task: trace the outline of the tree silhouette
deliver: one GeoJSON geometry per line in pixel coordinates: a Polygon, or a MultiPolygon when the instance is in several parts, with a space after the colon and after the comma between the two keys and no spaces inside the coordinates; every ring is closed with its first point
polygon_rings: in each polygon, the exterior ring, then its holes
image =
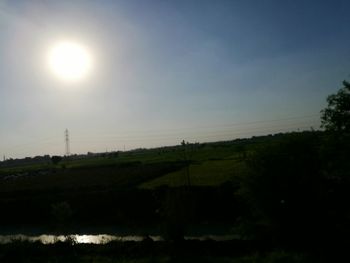
{"type": "Polygon", "coordinates": [[[335,225],[338,227],[328,230],[330,236],[334,237],[339,236],[343,233],[350,233],[350,229],[348,209],[348,201],[350,197],[350,164],[349,160],[350,152],[350,83],[343,80],[343,87],[335,94],[329,95],[327,99],[328,107],[321,111],[321,116],[322,126],[328,131],[324,136],[323,143],[321,149],[323,174],[326,184],[324,197],[327,201],[324,206],[325,214],[330,225],[335,225]]]}
{"type": "Polygon", "coordinates": [[[339,90],[336,94],[329,95],[327,98],[328,105],[325,109],[321,111],[321,119],[322,125],[326,130],[338,132],[350,132],[350,83],[344,80],[343,82],[344,87],[339,90]]]}

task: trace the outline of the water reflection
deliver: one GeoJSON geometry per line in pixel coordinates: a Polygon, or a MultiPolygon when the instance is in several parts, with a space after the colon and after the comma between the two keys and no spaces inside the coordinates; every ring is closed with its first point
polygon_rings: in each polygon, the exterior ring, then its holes
{"type": "MultiPolygon", "coordinates": [[[[104,244],[113,241],[141,241],[146,238],[143,236],[132,235],[128,236],[120,236],[103,234],[97,235],[47,235],[31,236],[18,234],[16,235],[0,235],[0,244],[13,243],[11,242],[22,241],[36,242],[38,241],[44,244],[52,244],[60,241],[62,242],[66,241],[70,241],[76,243],[104,244]]],[[[163,240],[161,236],[148,236],[154,241],[161,241],[163,240]]]]}
{"type": "MultiPolygon", "coordinates": [[[[68,241],[75,243],[103,244],[105,244],[111,241],[122,241],[120,242],[129,241],[142,241],[147,237],[136,235],[120,236],[104,234],[94,235],[80,235],[76,234],[72,235],[46,235],[32,236],[20,234],[15,235],[0,235],[0,244],[4,244],[19,241],[40,242],[44,244],[52,244],[61,241],[61,242],[68,241]]],[[[217,241],[224,241],[228,240],[237,239],[239,236],[231,235],[204,235],[202,236],[186,236],[185,239],[188,240],[201,240],[201,241],[210,239],[217,241]]],[[[164,241],[164,239],[160,236],[146,236],[154,241],[164,241]]]]}

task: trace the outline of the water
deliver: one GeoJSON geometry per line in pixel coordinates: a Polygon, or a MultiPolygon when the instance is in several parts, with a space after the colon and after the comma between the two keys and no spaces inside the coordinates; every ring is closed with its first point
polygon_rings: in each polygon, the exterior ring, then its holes
{"type": "MultiPolygon", "coordinates": [[[[75,243],[98,244],[105,244],[112,241],[119,241],[123,242],[128,241],[134,241],[138,242],[142,241],[147,237],[138,235],[133,235],[121,236],[104,234],[92,235],[80,235],[76,234],[70,235],[46,235],[46,234],[34,236],[19,234],[15,235],[0,235],[0,244],[6,244],[18,241],[40,242],[44,244],[52,244],[61,241],[67,241],[69,240],[75,243]]],[[[201,241],[210,239],[217,241],[225,241],[239,238],[235,235],[203,235],[201,236],[186,236],[184,240],[201,240],[201,241]]],[[[154,235],[156,236],[146,236],[154,241],[164,241],[163,237],[154,235]]]]}

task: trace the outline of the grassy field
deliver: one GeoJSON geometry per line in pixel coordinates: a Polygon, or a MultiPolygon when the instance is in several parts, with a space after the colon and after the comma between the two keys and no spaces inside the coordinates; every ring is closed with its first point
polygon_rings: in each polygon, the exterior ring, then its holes
{"type": "Polygon", "coordinates": [[[106,190],[110,189],[123,187],[125,189],[137,185],[141,183],[163,175],[171,171],[174,171],[182,168],[184,164],[173,162],[171,163],[164,162],[160,163],[147,164],[137,163],[125,163],[121,165],[88,167],[82,168],[71,168],[52,170],[49,174],[29,176],[24,176],[10,180],[2,180],[0,187],[0,192],[8,192],[30,190],[46,190],[55,189],[68,190],[92,188],[102,189],[106,190]]]}
{"type": "MultiPolygon", "coordinates": [[[[239,160],[235,159],[230,159],[226,160],[211,160],[205,161],[201,163],[195,164],[191,164],[189,167],[189,172],[191,185],[202,186],[216,186],[226,182],[234,180],[237,175],[241,175],[245,170],[245,166],[243,162],[239,160]]],[[[146,182],[140,185],[141,188],[152,189],[163,185],[167,185],[173,187],[185,185],[187,184],[187,168],[183,168],[183,169],[169,173],[165,175],[146,182]]]]}
{"type": "MultiPolygon", "coordinates": [[[[136,162],[123,163],[115,160],[102,160],[96,159],[89,162],[85,162],[85,166],[81,163],[74,163],[63,170],[62,168],[51,169],[48,174],[43,175],[25,176],[10,180],[2,180],[0,187],[0,192],[6,192],[26,190],[57,189],[91,188],[93,187],[106,189],[116,187],[132,187],[137,185],[141,188],[148,189],[152,189],[162,185],[165,185],[173,187],[187,185],[187,169],[182,161],[174,162],[161,162],[157,163],[153,162],[146,163],[136,162]]],[[[189,171],[191,185],[202,186],[216,186],[228,181],[234,180],[235,176],[244,172],[244,163],[238,159],[224,159],[222,160],[207,160],[190,164],[189,171]]]]}
{"type": "Polygon", "coordinates": [[[245,171],[243,159],[258,146],[272,140],[277,140],[280,135],[275,136],[265,136],[248,139],[211,143],[199,143],[148,149],[140,149],[124,152],[120,152],[116,155],[92,156],[78,159],[73,156],[69,159],[65,159],[56,165],[49,163],[4,167],[0,167],[0,192],[20,191],[25,190],[91,188],[139,187],[146,189],[151,189],[161,185],[178,186],[187,184],[187,169],[184,163],[189,161],[191,163],[189,169],[191,184],[199,186],[216,186],[228,181],[234,180],[235,176],[245,171]],[[22,173],[31,173],[26,175],[16,176],[22,173]],[[10,180],[3,180],[10,175],[10,180]],[[45,175],[39,172],[44,171],[45,175]]]}
{"type": "Polygon", "coordinates": [[[34,165],[27,165],[11,167],[4,167],[0,168],[0,192],[6,192],[27,190],[54,189],[67,189],[96,187],[97,188],[130,187],[138,185],[142,188],[153,188],[160,185],[179,186],[185,184],[186,173],[185,162],[189,160],[192,162],[189,168],[191,179],[194,185],[218,185],[230,179],[242,169],[242,164],[237,161],[237,153],[234,145],[226,144],[213,145],[207,144],[190,145],[185,148],[180,146],[143,150],[138,150],[120,153],[115,157],[91,157],[83,159],[72,159],[64,160],[57,165],[50,164],[34,165]],[[43,175],[40,171],[44,171],[43,175]],[[10,178],[5,179],[6,176],[10,178]],[[20,174],[27,173],[26,175],[20,174]]]}
{"type": "MultiPolygon", "coordinates": [[[[199,144],[151,149],[143,149],[110,155],[106,154],[79,159],[73,156],[69,159],[65,159],[56,165],[50,164],[10,167],[3,167],[0,182],[0,206],[4,215],[0,220],[4,224],[37,224],[55,228],[60,219],[53,212],[53,206],[60,204],[66,204],[61,210],[70,216],[64,220],[72,222],[71,228],[83,224],[87,225],[124,224],[142,226],[157,224],[162,221],[170,199],[176,203],[183,190],[175,188],[175,193],[171,190],[153,189],[159,185],[180,186],[185,184],[187,164],[192,163],[189,168],[192,182],[194,186],[216,186],[235,177],[242,165],[238,160],[237,156],[236,145],[231,143],[220,143],[216,144],[199,144]]],[[[204,196],[212,196],[212,199],[221,200],[215,189],[193,190],[196,194],[198,200],[204,196]]],[[[198,211],[202,211],[201,217],[214,221],[213,217],[207,213],[198,204],[198,211]]],[[[208,204],[211,200],[203,202],[208,204]]]]}

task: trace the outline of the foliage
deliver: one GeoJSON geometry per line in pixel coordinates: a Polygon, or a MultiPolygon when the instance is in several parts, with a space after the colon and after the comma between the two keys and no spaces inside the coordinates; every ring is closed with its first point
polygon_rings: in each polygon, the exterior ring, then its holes
{"type": "Polygon", "coordinates": [[[336,226],[332,229],[328,229],[328,235],[332,238],[338,236],[350,234],[350,220],[348,206],[348,201],[350,198],[350,164],[349,160],[350,152],[350,83],[343,80],[343,87],[335,94],[330,95],[327,99],[328,107],[322,111],[322,124],[327,132],[324,136],[322,143],[321,153],[322,157],[322,170],[327,184],[324,196],[327,201],[323,207],[327,221],[331,225],[336,226]]]}
{"type": "Polygon", "coordinates": [[[295,135],[291,135],[278,142],[263,147],[248,159],[247,163],[250,171],[246,176],[242,178],[242,186],[241,193],[244,195],[252,209],[254,215],[258,217],[273,228],[277,235],[283,234],[286,239],[300,235],[304,236],[310,236],[315,228],[317,228],[317,222],[319,218],[321,174],[318,148],[320,140],[318,134],[310,132],[309,134],[295,135]]]}
{"type": "Polygon", "coordinates": [[[350,132],[350,83],[344,80],[343,82],[344,87],[339,90],[336,94],[329,95],[327,99],[328,105],[325,109],[321,111],[321,117],[322,125],[326,130],[339,132],[345,132],[343,131],[350,132]]]}

